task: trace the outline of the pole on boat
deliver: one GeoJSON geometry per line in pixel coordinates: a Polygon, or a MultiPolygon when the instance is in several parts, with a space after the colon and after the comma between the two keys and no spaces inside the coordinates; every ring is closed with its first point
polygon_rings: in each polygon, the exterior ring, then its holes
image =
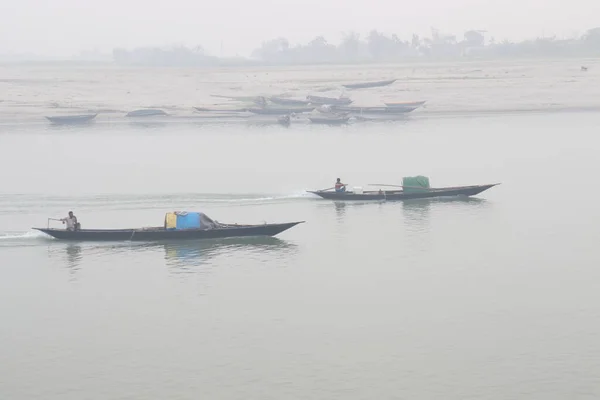
{"type": "Polygon", "coordinates": [[[402,188],[405,186],[400,185],[386,184],[382,184],[378,183],[374,184],[369,183],[368,185],[373,186],[383,186],[394,187],[398,187],[402,188]]]}
{"type": "Polygon", "coordinates": [[[374,186],[385,186],[390,187],[407,188],[412,189],[431,190],[435,190],[435,188],[428,188],[412,186],[395,185],[389,184],[369,184],[367,185],[374,186]]]}
{"type": "Polygon", "coordinates": [[[330,188],[318,190],[320,192],[328,191],[333,189],[336,187],[332,187],[330,188]]]}
{"type": "Polygon", "coordinates": [[[49,228],[50,221],[61,221],[61,219],[52,218],[48,218],[47,222],[47,226],[48,230],[49,228]]]}

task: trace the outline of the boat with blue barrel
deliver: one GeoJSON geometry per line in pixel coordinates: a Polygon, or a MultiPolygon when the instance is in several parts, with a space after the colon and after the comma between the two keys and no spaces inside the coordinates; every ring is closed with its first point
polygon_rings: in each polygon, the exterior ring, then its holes
{"type": "Polygon", "coordinates": [[[75,229],[71,230],[65,229],[50,228],[50,222],[57,219],[48,218],[48,228],[33,228],[57,239],[75,241],[152,241],[171,240],[214,239],[236,237],[267,236],[274,236],[305,221],[270,224],[266,223],[253,225],[231,224],[221,223],[200,212],[180,212],[176,211],[165,214],[164,226],[126,229],[75,229]]]}

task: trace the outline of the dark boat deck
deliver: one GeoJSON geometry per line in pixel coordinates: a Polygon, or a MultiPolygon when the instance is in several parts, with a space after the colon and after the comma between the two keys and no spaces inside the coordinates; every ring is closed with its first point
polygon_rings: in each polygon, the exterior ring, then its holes
{"type": "Polygon", "coordinates": [[[415,192],[411,191],[407,192],[403,190],[369,191],[365,191],[362,193],[355,193],[351,191],[344,192],[324,191],[308,191],[325,199],[334,200],[364,200],[393,201],[398,200],[432,198],[441,197],[464,196],[473,196],[500,184],[488,184],[486,185],[480,185],[431,189],[421,192],[415,192]]]}

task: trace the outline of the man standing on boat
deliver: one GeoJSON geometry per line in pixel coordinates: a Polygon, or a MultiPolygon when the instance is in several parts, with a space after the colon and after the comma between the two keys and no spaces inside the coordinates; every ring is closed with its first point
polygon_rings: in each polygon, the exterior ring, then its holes
{"type": "Polygon", "coordinates": [[[337,178],[337,180],[335,184],[335,191],[338,192],[345,192],[346,190],[346,184],[341,183],[341,182],[340,178],[337,178]]]}
{"type": "Polygon", "coordinates": [[[74,231],[79,230],[79,226],[80,226],[77,220],[77,218],[73,213],[72,211],[69,211],[68,215],[69,216],[60,220],[65,224],[66,224],[66,229],[70,231],[74,231]]]}

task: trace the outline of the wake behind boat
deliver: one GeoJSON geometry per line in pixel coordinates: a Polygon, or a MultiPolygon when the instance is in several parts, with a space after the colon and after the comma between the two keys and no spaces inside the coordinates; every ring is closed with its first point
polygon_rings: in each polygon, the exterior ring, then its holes
{"type": "Polygon", "coordinates": [[[195,212],[170,212],[165,215],[164,225],[160,227],[152,227],[129,229],[58,229],[49,227],[49,222],[54,219],[48,219],[48,228],[33,228],[57,239],[73,241],[144,241],[208,239],[238,237],[261,236],[274,236],[305,221],[283,223],[250,225],[224,224],[213,220],[203,213],[195,212]]]}

